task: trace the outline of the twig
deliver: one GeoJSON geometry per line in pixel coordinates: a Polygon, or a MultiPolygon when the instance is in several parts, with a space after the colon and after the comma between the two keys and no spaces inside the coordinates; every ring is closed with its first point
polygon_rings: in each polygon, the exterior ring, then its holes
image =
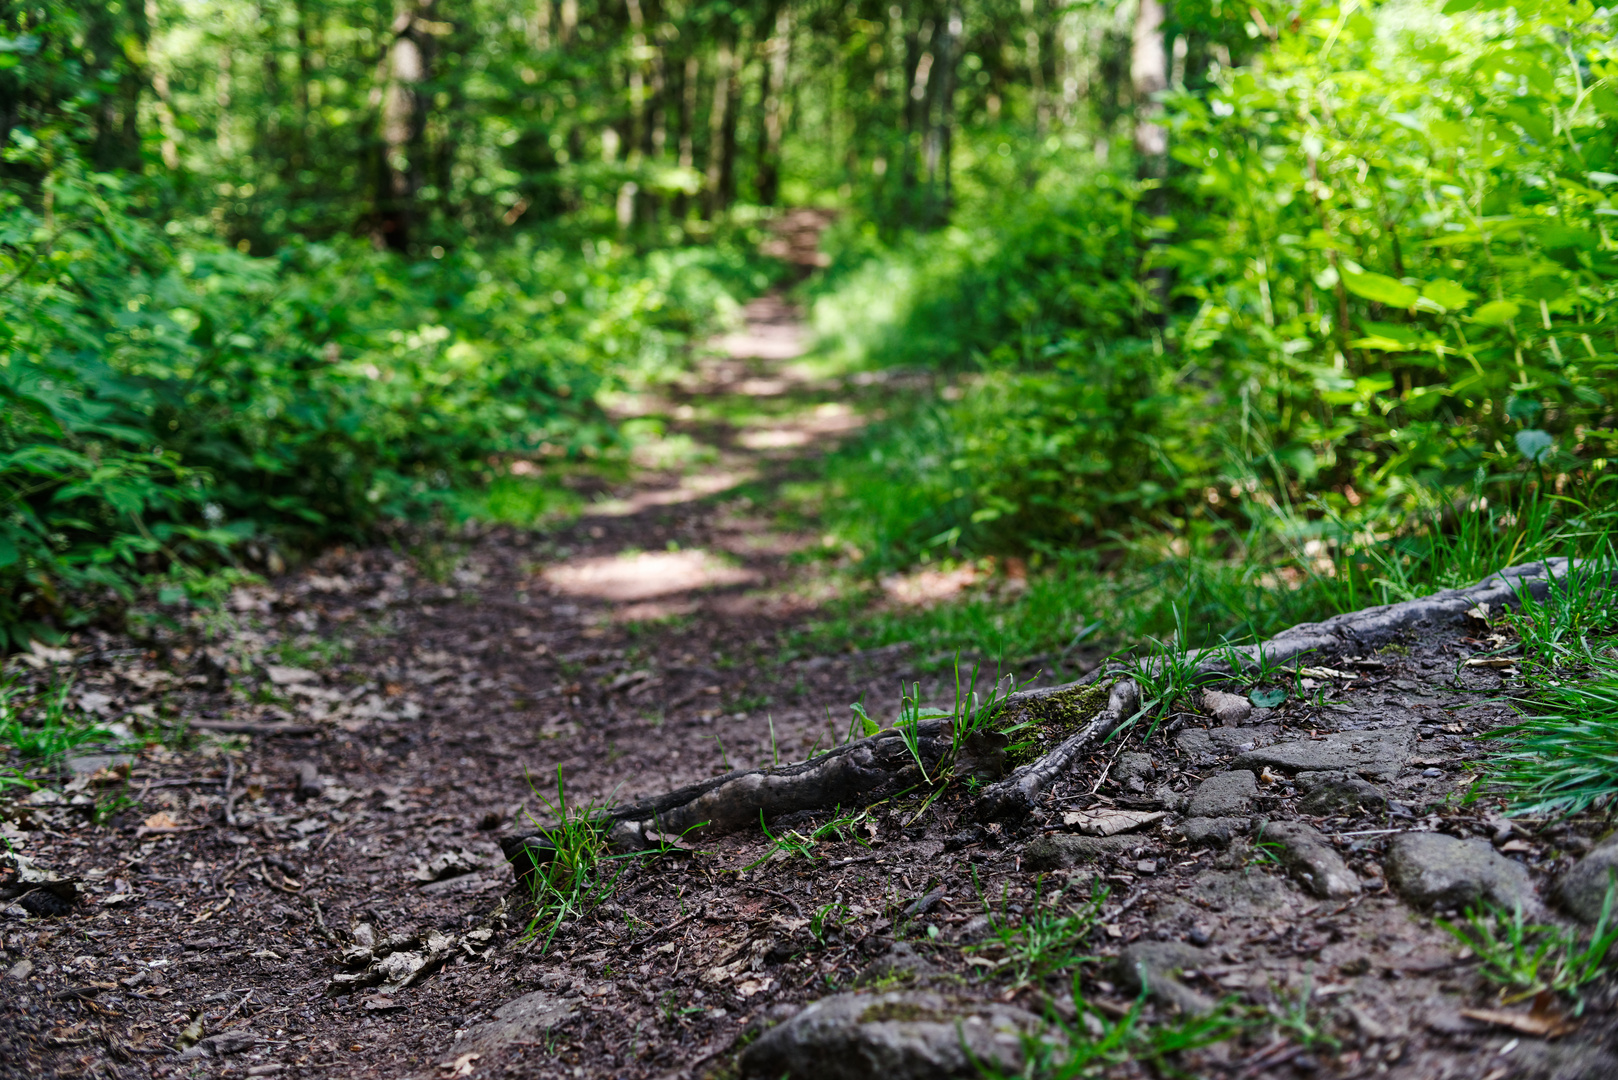
{"type": "Polygon", "coordinates": [[[252,998],[255,992],[255,988],[248,988],[244,994],[241,1000],[214,1024],[217,1025],[222,1025],[236,1015],[252,998]]]}
{"type": "Polygon", "coordinates": [[[642,947],[662,935],[670,933],[698,917],[697,912],[692,913],[669,925],[652,931],[637,941],[631,943],[627,948],[634,949],[642,947]]]}
{"type": "Polygon", "coordinates": [[[225,822],[232,828],[238,828],[238,823],[234,811],[234,803],[237,796],[232,790],[235,768],[233,759],[227,756],[227,768],[223,793],[224,797],[223,812],[225,822]]]}
{"type": "Polygon", "coordinates": [[[803,914],[798,904],[787,895],[772,889],[750,884],[742,884],[743,889],[766,894],[776,897],[786,902],[792,909],[797,917],[802,918],[803,914]]]}
{"type": "Polygon", "coordinates": [[[829,868],[842,868],[853,864],[873,861],[878,860],[881,856],[874,854],[852,857],[846,860],[832,861],[827,864],[829,868]]]}
{"type": "Polygon", "coordinates": [[[325,938],[335,944],[341,944],[328,927],[326,923],[318,901],[312,898],[308,898],[310,903],[318,929],[325,938]]]}

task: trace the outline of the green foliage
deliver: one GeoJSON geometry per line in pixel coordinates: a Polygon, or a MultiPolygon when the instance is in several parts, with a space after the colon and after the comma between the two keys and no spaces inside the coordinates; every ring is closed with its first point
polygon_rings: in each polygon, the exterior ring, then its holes
{"type": "Polygon", "coordinates": [[[1610,654],[1592,672],[1534,679],[1532,697],[1524,699],[1525,707],[1534,710],[1517,723],[1486,733],[1504,743],[1491,760],[1491,771],[1485,791],[1506,796],[1515,814],[1565,816],[1608,805],[1618,792],[1618,663],[1610,654]]]}
{"type": "Polygon", "coordinates": [[[1072,1022],[1053,1015],[1046,1018],[1065,1035],[1061,1040],[1026,1036],[1024,1040],[1025,1065],[1020,1073],[1011,1074],[980,1064],[982,1074],[995,1080],[1010,1080],[1013,1075],[1031,1080],[1072,1080],[1109,1075],[1116,1066],[1142,1062],[1158,1074],[1172,1077],[1189,1076],[1179,1065],[1177,1055],[1237,1036],[1250,1024],[1225,1004],[1210,1012],[1150,1024],[1141,1017],[1147,1000],[1144,991],[1124,1016],[1116,1018],[1090,1004],[1083,996],[1077,975],[1072,983],[1072,1000],[1076,1015],[1072,1022]]]}
{"type": "MultiPolygon", "coordinates": [[[[25,761],[54,764],[76,747],[88,742],[113,740],[115,735],[72,707],[68,701],[72,681],[61,679],[40,693],[29,693],[13,678],[0,683],[0,746],[7,747],[25,761]]],[[[0,780],[0,786],[19,782],[14,779],[8,781],[0,780]]]]}
{"type": "Polygon", "coordinates": [[[529,940],[543,939],[541,949],[548,949],[558,930],[568,921],[578,918],[609,897],[624,869],[623,860],[633,856],[609,854],[606,840],[598,827],[596,806],[569,808],[560,769],[558,765],[556,802],[539,797],[553,823],[546,825],[530,817],[538,835],[554,848],[552,859],[538,866],[529,879],[534,910],[524,935],[529,940]]]}
{"type": "Polygon", "coordinates": [[[1032,193],[963,206],[953,229],[865,253],[859,269],[825,279],[817,310],[822,327],[869,360],[959,369],[949,400],[905,407],[829,464],[827,509],[870,567],[880,570],[950,553],[1059,552],[1117,529],[1129,540],[1159,527],[1221,543],[1231,564],[1281,570],[1267,591],[1299,593],[1293,605],[1319,614],[1481,576],[1611,512],[1618,438],[1610,422],[1617,268],[1599,223],[1612,211],[1607,157],[1612,144],[1610,16],[1587,5],[1532,5],[1448,17],[1404,7],[1361,9],[1348,19],[1327,4],[1284,15],[1260,63],[1209,67],[1206,83],[1173,90],[1166,101],[1172,163],[1163,182],[1126,177],[1079,150],[1058,153],[1032,193]]]}
{"type": "Polygon", "coordinates": [[[1063,910],[1067,895],[1061,890],[1045,898],[1042,878],[1036,882],[1034,897],[1022,913],[1012,912],[1008,894],[1002,897],[998,911],[990,901],[980,898],[989,921],[990,938],[972,948],[974,952],[998,954],[991,963],[996,975],[1008,974],[1017,988],[1071,971],[1079,965],[1095,959],[1084,950],[1098,923],[1110,889],[1098,883],[1088,898],[1080,900],[1071,910],[1063,910]]]}
{"type": "Polygon", "coordinates": [[[1580,944],[1580,933],[1576,928],[1528,924],[1520,907],[1509,913],[1491,906],[1468,911],[1461,925],[1440,919],[1435,921],[1479,958],[1482,974],[1509,994],[1511,1000],[1520,1000],[1547,991],[1566,994],[1575,1000],[1577,1013],[1584,1009],[1579,990],[1611,970],[1607,955],[1618,941],[1618,928],[1611,923],[1616,886],[1609,886],[1599,919],[1588,940],[1580,944]]]}
{"type": "MultiPolygon", "coordinates": [[[[618,442],[593,396],[606,382],[665,365],[689,333],[729,298],[716,272],[726,255],[696,250],[641,256],[605,240],[574,256],[526,238],[492,251],[464,249],[440,259],[412,264],[347,242],[287,245],[275,258],[255,259],[202,240],[176,244],[140,216],[140,185],[113,175],[87,173],[67,144],[10,153],[42,169],[49,212],[1,188],[0,397],[0,645],[21,646],[108,595],[129,600],[141,576],[171,565],[224,558],[245,539],[264,537],[288,547],[364,534],[382,518],[430,513],[460,486],[498,478],[513,460],[563,461],[598,455],[618,442]]],[[[509,479],[482,498],[503,516],[513,516],[509,479]]]]}

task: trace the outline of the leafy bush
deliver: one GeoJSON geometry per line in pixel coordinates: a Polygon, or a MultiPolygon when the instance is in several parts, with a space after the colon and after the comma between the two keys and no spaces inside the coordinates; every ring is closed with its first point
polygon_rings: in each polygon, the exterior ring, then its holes
{"type": "Polygon", "coordinates": [[[88,172],[65,137],[51,144],[15,131],[10,158],[39,168],[41,183],[0,188],[0,497],[0,646],[22,644],[103,601],[129,597],[139,576],[179,559],[217,558],[248,537],[269,536],[288,546],[362,534],[382,516],[426,512],[459,484],[493,477],[511,455],[553,460],[589,456],[614,446],[618,435],[594,401],[603,383],[670,364],[689,336],[727,305],[740,258],[717,248],[635,255],[607,241],[587,242],[577,256],[531,236],[489,251],[471,248],[414,264],[351,242],[322,245],[290,242],[273,258],[252,258],[177,227],[160,231],[143,213],[146,190],[132,178],[88,172]]]}
{"type": "Polygon", "coordinates": [[[1524,5],[1472,14],[1457,0],[1442,14],[1408,5],[1352,10],[1307,5],[1254,64],[1215,70],[1208,91],[1172,91],[1167,102],[1174,164],[1165,185],[1097,167],[1083,150],[1038,189],[968,209],[955,229],[874,254],[851,243],[863,262],[821,284],[821,330],[873,360],[960,369],[956,400],[904,410],[831,465],[843,531],[879,567],[950,552],[1054,552],[1117,530],[1223,528],[1237,548],[1262,524],[1275,555],[1308,567],[1303,548],[1322,543],[1323,573],[1381,573],[1363,554],[1379,537],[1453,529],[1456,519],[1552,492],[1579,500],[1553,507],[1560,521],[1611,507],[1618,439],[1613,416],[1618,268],[1601,223],[1618,209],[1609,193],[1618,97],[1610,15],[1586,5],[1524,5]],[[898,329],[862,316],[878,281],[898,329]]]}

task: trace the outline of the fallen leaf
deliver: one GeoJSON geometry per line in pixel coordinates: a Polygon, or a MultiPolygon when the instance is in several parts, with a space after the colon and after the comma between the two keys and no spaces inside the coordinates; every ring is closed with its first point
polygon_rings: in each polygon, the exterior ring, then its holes
{"type": "Polygon", "coordinates": [[[1463,665],[1467,667],[1510,668],[1515,666],[1517,662],[1514,658],[1504,657],[1478,657],[1467,659],[1463,665]]]}
{"type": "Polygon", "coordinates": [[[185,827],[166,811],[158,811],[144,820],[143,827],[152,831],[179,831],[185,827]]]}
{"type": "Polygon", "coordinates": [[[1317,678],[1350,679],[1359,678],[1355,674],[1347,673],[1328,667],[1303,667],[1300,672],[1303,676],[1317,678]]]}
{"type": "Polygon", "coordinates": [[[1550,1039],[1564,1035],[1576,1029],[1577,1023],[1565,1015],[1557,1005],[1555,993],[1543,990],[1535,998],[1531,1008],[1527,1013],[1501,1009],[1462,1009],[1459,1014],[1467,1018],[1511,1029],[1526,1035],[1550,1039]]]}
{"type": "Polygon", "coordinates": [[[1143,828],[1164,819],[1168,814],[1160,811],[1101,810],[1097,811],[1068,811],[1063,814],[1063,825],[1076,827],[1079,832],[1089,835],[1110,836],[1143,828]]]}
{"type": "Polygon", "coordinates": [[[447,1075],[451,1077],[462,1077],[471,1075],[474,1062],[479,1059],[482,1055],[476,1052],[471,1052],[460,1056],[452,1061],[440,1063],[439,1068],[447,1071],[447,1075]]]}

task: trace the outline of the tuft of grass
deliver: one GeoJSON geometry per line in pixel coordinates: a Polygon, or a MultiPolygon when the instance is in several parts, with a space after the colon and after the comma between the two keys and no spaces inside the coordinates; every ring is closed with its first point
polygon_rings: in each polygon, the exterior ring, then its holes
{"type": "Polygon", "coordinates": [[[1537,710],[1515,724],[1486,733],[1484,737],[1504,740],[1505,748],[1492,759],[1490,783],[1476,786],[1472,798],[1503,795],[1510,805],[1510,814],[1560,817],[1611,804],[1618,793],[1618,662],[1603,665],[1587,680],[1563,682],[1542,677],[1530,705],[1537,710]]]}
{"type": "Polygon", "coordinates": [[[13,678],[0,683],[0,745],[10,746],[21,758],[49,763],[60,759],[76,747],[91,741],[114,739],[113,733],[70,707],[68,700],[72,679],[58,680],[42,693],[30,696],[13,678]]]}
{"type": "Polygon", "coordinates": [[[1441,919],[1436,922],[1478,957],[1484,977],[1501,986],[1510,1001],[1524,1000],[1545,991],[1567,994],[1575,1003],[1575,1015],[1583,1011],[1580,989],[1612,970],[1608,955],[1618,940],[1618,927],[1611,922],[1617,885],[1610,885],[1600,917],[1588,940],[1581,944],[1578,929],[1528,923],[1520,906],[1509,913],[1491,905],[1469,910],[1460,925],[1441,919]]]}
{"type": "Polygon", "coordinates": [[[596,825],[600,809],[593,804],[578,808],[569,807],[561,772],[558,765],[555,803],[533,791],[555,823],[543,826],[533,814],[528,815],[538,834],[555,849],[550,860],[538,866],[528,880],[535,910],[524,932],[524,941],[543,937],[542,951],[548,948],[562,924],[589,911],[609,897],[624,869],[622,862],[635,854],[610,855],[606,839],[596,825]]]}
{"type": "Polygon", "coordinates": [[[784,859],[799,858],[812,862],[818,858],[814,851],[816,835],[806,836],[795,830],[790,830],[778,836],[771,832],[765,820],[762,808],[759,814],[760,827],[770,842],[771,848],[762,856],[741,869],[745,872],[751,870],[769,861],[779,855],[784,859]]]}
{"type": "Polygon", "coordinates": [[[1052,1011],[1047,1016],[1048,1023],[1064,1037],[1057,1039],[1031,1034],[1023,1036],[1024,1069],[1012,1075],[986,1063],[978,1063],[980,1072],[991,1080],[1067,1080],[1111,1074],[1108,1067],[1131,1064],[1145,1065],[1154,1076],[1183,1077],[1191,1075],[1178,1065],[1178,1055],[1238,1036],[1250,1023],[1226,1002],[1204,1015],[1182,1015],[1171,1021],[1149,1024],[1141,1018],[1147,1000],[1144,989],[1125,1015],[1116,1019],[1087,1002],[1082,993],[1079,977],[1074,975],[1071,992],[1076,1016],[1068,1022],[1052,1011]]]}
{"type": "Polygon", "coordinates": [[[1618,631],[1618,558],[1609,539],[1604,537],[1595,554],[1559,579],[1552,579],[1544,600],[1535,600],[1524,586],[1519,585],[1519,610],[1507,613],[1507,620],[1519,636],[1524,659],[1546,671],[1577,665],[1610,666],[1615,658],[1609,636],[1618,631]]]}
{"type": "Polygon", "coordinates": [[[1277,993],[1276,1000],[1267,1005],[1266,1010],[1271,1020],[1279,1030],[1287,1035],[1297,1044],[1308,1050],[1337,1050],[1341,1044],[1324,1026],[1318,1011],[1310,1005],[1313,992],[1313,973],[1308,971],[1296,996],[1277,993]]]}
{"type": "Polygon", "coordinates": [[[1099,922],[1101,909],[1111,891],[1104,885],[1094,888],[1089,898],[1070,910],[1062,911],[1065,893],[1058,890],[1047,900],[1042,896],[1043,880],[1043,876],[1036,881],[1034,900],[1021,915],[1010,911],[1009,895],[1003,894],[998,910],[980,894],[980,901],[988,918],[991,939],[971,947],[976,952],[995,952],[1000,954],[995,970],[1009,972],[1015,987],[1022,987],[1072,970],[1081,964],[1094,960],[1085,947],[1099,922]]]}

